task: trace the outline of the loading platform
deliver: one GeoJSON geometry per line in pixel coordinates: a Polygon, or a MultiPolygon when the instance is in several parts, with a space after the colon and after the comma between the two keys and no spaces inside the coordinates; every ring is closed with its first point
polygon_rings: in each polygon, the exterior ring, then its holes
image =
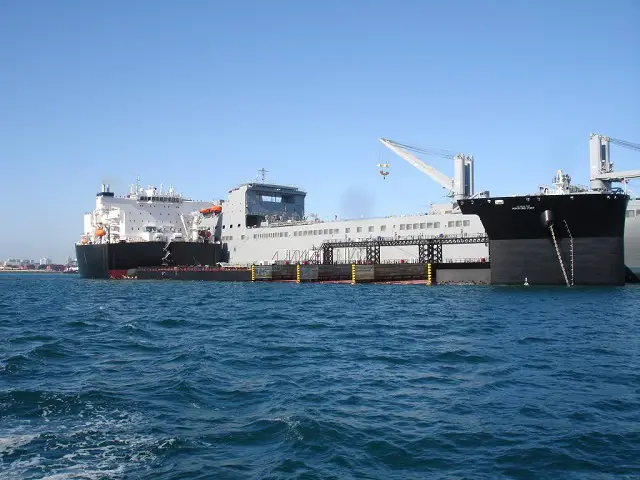
{"type": "Polygon", "coordinates": [[[381,264],[380,247],[418,246],[418,263],[443,263],[442,245],[481,244],[489,245],[489,238],[485,235],[469,236],[463,235],[453,235],[451,236],[418,237],[397,239],[380,237],[362,240],[344,240],[326,241],[321,244],[322,262],[325,266],[334,264],[334,248],[357,248],[365,250],[365,263],[372,264],[381,264]]]}
{"type": "Polygon", "coordinates": [[[442,246],[446,245],[465,244],[488,244],[488,238],[482,235],[474,236],[418,237],[398,239],[378,237],[374,239],[329,241],[321,243],[322,260],[314,262],[291,263],[287,262],[268,265],[253,265],[249,268],[181,267],[140,268],[131,273],[131,278],[146,279],[228,281],[273,282],[294,282],[298,283],[313,282],[364,283],[423,283],[428,285],[453,283],[490,284],[490,262],[483,258],[452,262],[443,260],[442,246]],[[415,262],[382,262],[380,253],[381,247],[418,246],[418,255],[415,262]],[[356,248],[366,250],[365,260],[356,262],[342,263],[334,263],[334,252],[335,248],[356,248]]]}

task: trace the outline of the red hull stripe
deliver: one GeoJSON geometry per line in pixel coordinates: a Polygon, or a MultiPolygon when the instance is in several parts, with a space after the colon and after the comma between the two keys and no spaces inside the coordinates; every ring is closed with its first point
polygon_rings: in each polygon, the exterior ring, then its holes
{"type": "Polygon", "coordinates": [[[118,269],[120,270],[109,270],[109,278],[112,279],[120,279],[124,277],[127,273],[127,270],[122,270],[118,269]]]}

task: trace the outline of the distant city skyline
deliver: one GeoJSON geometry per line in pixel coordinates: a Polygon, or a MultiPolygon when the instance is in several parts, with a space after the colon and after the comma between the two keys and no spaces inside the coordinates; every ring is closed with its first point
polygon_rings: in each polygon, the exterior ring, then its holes
{"type": "MultiPolygon", "coordinates": [[[[3,74],[0,80],[0,157],[3,161],[0,213],[0,259],[51,257],[56,263],[67,259],[83,231],[83,214],[92,210],[103,180],[118,194],[124,194],[139,175],[143,184],[168,185],[196,200],[222,199],[233,186],[256,177],[258,169],[267,168],[270,181],[296,185],[307,191],[307,211],[323,218],[389,215],[425,211],[430,202],[443,202],[443,189],[379,144],[380,136],[415,145],[463,152],[475,156],[475,189],[505,195],[536,191],[539,184],[548,183],[558,168],[570,174],[575,183],[589,184],[588,141],[592,131],[638,143],[640,105],[639,1],[618,0],[602,14],[602,2],[570,0],[553,4],[499,0],[434,2],[414,0],[351,2],[329,0],[322,3],[249,0],[228,3],[196,0],[180,5],[166,0],[107,3],[75,1],[55,2],[10,0],[0,3],[0,41],[3,46],[3,74]],[[389,162],[389,175],[383,181],[376,164],[389,162]]],[[[617,170],[637,168],[638,155],[618,147],[611,152],[617,170]]],[[[436,168],[451,176],[454,165],[440,158],[426,158],[436,168]]]]}

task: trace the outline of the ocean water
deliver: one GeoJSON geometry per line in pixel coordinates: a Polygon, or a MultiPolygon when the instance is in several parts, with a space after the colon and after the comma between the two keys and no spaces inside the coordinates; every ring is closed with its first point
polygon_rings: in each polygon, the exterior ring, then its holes
{"type": "Polygon", "coordinates": [[[1,274],[0,279],[0,478],[5,479],[331,479],[556,479],[640,479],[640,288],[580,289],[362,285],[231,284],[196,282],[90,281],[64,275],[1,274]]]}

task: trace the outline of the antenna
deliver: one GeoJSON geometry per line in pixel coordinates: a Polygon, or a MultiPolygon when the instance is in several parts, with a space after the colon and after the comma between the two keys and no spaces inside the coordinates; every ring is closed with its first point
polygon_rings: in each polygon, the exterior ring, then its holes
{"type": "Polygon", "coordinates": [[[265,183],[266,173],[268,173],[269,172],[265,169],[263,168],[257,171],[261,175],[261,179],[262,183],[265,183]]]}

